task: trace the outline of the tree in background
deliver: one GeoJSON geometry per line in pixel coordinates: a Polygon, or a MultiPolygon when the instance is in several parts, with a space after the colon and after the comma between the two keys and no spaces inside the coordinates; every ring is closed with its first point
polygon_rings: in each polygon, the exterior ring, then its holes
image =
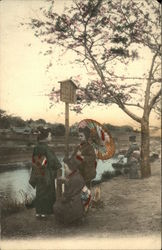
{"type": "Polygon", "coordinates": [[[0,128],[4,128],[6,129],[10,128],[14,126],[15,127],[23,127],[27,124],[26,123],[21,117],[9,115],[5,112],[7,111],[1,110],[0,111],[0,128]]]}
{"type": "Polygon", "coordinates": [[[70,135],[74,136],[78,136],[78,123],[77,122],[75,123],[74,124],[70,126],[70,135]]]}
{"type": "Polygon", "coordinates": [[[134,132],[133,127],[132,127],[128,125],[120,126],[116,126],[109,124],[103,124],[104,127],[109,131],[122,131],[123,133],[126,132],[132,132],[133,133],[134,132]]]}
{"type": "Polygon", "coordinates": [[[53,126],[51,126],[51,133],[55,136],[64,136],[65,134],[65,128],[64,124],[58,123],[60,124],[53,124],[53,126]]]}
{"type": "MultiPolygon", "coordinates": [[[[138,1],[134,0],[76,0],[65,9],[63,14],[60,15],[54,12],[55,8],[54,0],[50,4],[48,11],[45,7],[41,9],[43,16],[40,18],[32,18],[30,24],[36,36],[41,38],[41,41],[47,43],[50,47],[47,53],[52,53],[52,47],[60,46],[66,50],[71,50],[76,53],[77,58],[74,62],[84,65],[87,70],[87,74],[90,78],[89,82],[86,87],[80,86],[77,93],[77,105],[73,107],[76,112],[80,111],[84,105],[89,105],[93,102],[108,105],[114,103],[136,122],[140,124],[141,128],[141,169],[142,177],[149,177],[151,173],[149,158],[149,147],[150,143],[149,126],[149,119],[151,111],[158,105],[161,93],[160,64],[161,49],[160,36],[160,5],[157,1],[153,0],[138,1]],[[139,75],[139,79],[135,79],[124,74],[121,76],[118,70],[118,66],[128,69],[130,61],[140,58],[144,48],[152,57],[149,70],[143,75],[139,75]],[[141,111],[139,116],[137,112],[133,112],[132,107],[135,107],[141,111]]],[[[58,98],[59,91],[54,90],[49,97],[53,100],[54,97],[58,98]]]]}
{"type": "Polygon", "coordinates": [[[44,119],[40,118],[39,120],[38,118],[35,122],[35,123],[45,125],[46,123],[46,121],[44,119]]]}
{"type": "Polygon", "coordinates": [[[6,111],[0,109],[0,128],[2,128],[6,129],[10,128],[10,123],[9,118],[11,118],[7,115],[6,111]]]}
{"type": "Polygon", "coordinates": [[[14,117],[11,117],[11,126],[18,127],[25,127],[26,126],[26,122],[20,117],[16,116],[12,116],[14,117]]]}

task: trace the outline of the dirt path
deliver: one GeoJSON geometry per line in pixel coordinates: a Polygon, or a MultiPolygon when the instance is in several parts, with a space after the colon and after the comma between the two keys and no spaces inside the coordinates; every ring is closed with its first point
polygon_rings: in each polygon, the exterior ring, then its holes
{"type": "Polygon", "coordinates": [[[66,226],[67,227],[57,224],[53,215],[45,221],[36,220],[34,210],[25,210],[19,213],[11,215],[5,218],[2,218],[2,239],[8,238],[12,239],[14,238],[39,237],[51,236],[54,237],[83,236],[89,236],[93,237],[96,235],[103,237],[108,237],[111,235],[145,235],[160,234],[161,226],[160,224],[161,220],[161,203],[160,199],[161,193],[160,182],[161,184],[160,164],[160,160],[158,160],[152,164],[152,175],[150,178],[142,180],[133,180],[129,179],[125,176],[119,176],[101,184],[101,197],[104,204],[102,208],[91,208],[86,218],[80,225],[66,226]]]}

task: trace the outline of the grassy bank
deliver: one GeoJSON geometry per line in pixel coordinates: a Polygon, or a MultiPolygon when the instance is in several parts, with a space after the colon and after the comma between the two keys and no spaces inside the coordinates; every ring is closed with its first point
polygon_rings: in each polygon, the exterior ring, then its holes
{"type": "Polygon", "coordinates": [[[25,210],[25,204],[23,203],[17,202],[11,199],[9,201],[7,198],[1,197],[1,216],[2,218],[5,217],[18,213],[24,210],[25,210]]]}
{"type": "Polygon", "coordinates": [[[54,215],[42,221],[35,218],[35,209],[28,209],[23,208],[16,212],[2,217],[2,239],[9,239],[16,238],[21,239],[37,237],[74,237],[79,236],[104,237],[106,238],[111,236],[138,235],[146,235],[150,236],[154,234],[160,235],[161,229],[161,204],[160,200],[161,194],[160,189],[161,185],[160,164],[160,159],[154,162],[151,167],[152,171],[152,175],[150,178],[133,180],[121,175],[110,179],[107,181],[100,184],[101,190],[101,198],[104,206],[96,207],[92,207],[86,217],[82,224],[75,226],[63,226],[56,221],[54,215]]]}
{"type": "MultiPolygon", "coordinates": [[[[19,202],[11,198],[1,196],[1,211],[2,217],[6,217],[16,213],[18,213],[26,209],[26,204],[30,204],[32,199],[31,197],[29,200],[27,193],[26,194],[23,190],[21,193],[20,191],[22,198],[22,202],[19,202]]],[[[105,171],[102,175],[101,179],[92,182],[92,186],[94,187],[97,185],[103,183],[101,182],[106,182],[115,177],[121,174],[115,171],[111,172],[109,171],[105,171]]]]}

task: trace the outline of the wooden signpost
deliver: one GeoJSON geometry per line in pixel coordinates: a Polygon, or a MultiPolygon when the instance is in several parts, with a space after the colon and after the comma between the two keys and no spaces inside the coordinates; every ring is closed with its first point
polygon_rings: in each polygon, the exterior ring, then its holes
{"type": "Polygon", "coordinates": [[[65,102],[65,156],[68,157],[69,155],[69,142],[68,144],[69,136],[69,104],[71,103],[75,103],[76,99],[76,91],[77,87],[73,81],[71,80],[66,80],[64,81],[60,81],[60,100],[64,102],[65,102]]]}
{"type": "MultiPolygon", "coordinates": [[[[69,104],[71,103],[75,103],[76,99],[76,91],[77,87],[73,81],[69,79],[70,80],[60,81],[59,80],[60,84],[60,100],[64,102],[65,102],[65,157],[68,157],[69,155],[69,104]]],[[[62,183],[57,182],[57,198],[59,199],[62,195],[62,183]]],[[[58,173],[58,177],[62,176],[62,171],[58,173]]]]}

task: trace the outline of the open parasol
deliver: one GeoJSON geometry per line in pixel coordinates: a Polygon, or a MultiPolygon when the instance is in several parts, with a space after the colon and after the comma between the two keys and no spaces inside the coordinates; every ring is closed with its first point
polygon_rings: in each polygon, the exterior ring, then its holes
{"type": "Polygon", "coordinates": [[[81,127],[83,128],[87,126],[90,130],[90,137],[91,143],[95,150],[97,159],[106,160],[112,157],[114,157],[113,156],[115,152],[115,145],[113,139],[111,135],[107,130],[107,129],[103,127],[100,123],[94,120],[90,119],[85,119],[81,121],[80,121],[78,125],[79,129],[81,127]]]}

